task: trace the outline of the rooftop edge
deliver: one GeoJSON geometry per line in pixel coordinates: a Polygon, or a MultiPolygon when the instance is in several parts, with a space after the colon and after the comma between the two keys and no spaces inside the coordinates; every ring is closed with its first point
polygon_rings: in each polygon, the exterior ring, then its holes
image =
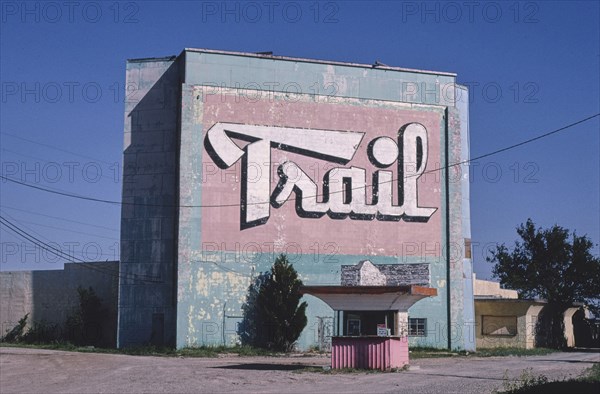
{"type": "MultiPolygon", "coordinates": [[[[197,48],[186,48],[181,52],[191,52],[226,55],[247,57],[286,61],[300,62],[333,65],[362,68],[376,69],[403,72],[426,74],[445,76],[456,77],[457,73],[406,68],[383,65],[378,65],[346,62],[323,60],[284,56],[279,56],[267,54],[234,51],[216,50],[197,48]]],[[[178,56],[169,56],[165,57],[128,59],[127,62],[169,61],[173,60],[178,56]]]]}

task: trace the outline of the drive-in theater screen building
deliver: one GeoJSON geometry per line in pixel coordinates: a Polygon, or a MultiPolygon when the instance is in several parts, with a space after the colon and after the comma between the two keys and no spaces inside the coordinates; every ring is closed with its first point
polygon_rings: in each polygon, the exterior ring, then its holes
{"type": "MultiPolygon", "coordinates": [[[[282,57],[270,55],[187,49],[176,57],[129,60],[127,64],[122,221],[118,342],[119,347],[146,342],[184,346],[236,344],[249,287],[261,272],[268,271],[278,254],[285,253],[306,285],[340,285],[359,263],[367,260],[392,283],[425,285],[437,289],[437,295],[418,302],[409,311],[408,331],[410,344],[469,349],[474,348],[473,307],[467,167],[451,165],[468,159],[468,105],[466,89],[457,85],[455,74],[390,67],[282,57]]],[[[306,294],[308,323],[299,340],[298,347],[325,346],[337,325],[340,334],[350,335],[362,326],[362,335],[377,317],[367,313],[342,317],[317,298],[306,294]]]]}

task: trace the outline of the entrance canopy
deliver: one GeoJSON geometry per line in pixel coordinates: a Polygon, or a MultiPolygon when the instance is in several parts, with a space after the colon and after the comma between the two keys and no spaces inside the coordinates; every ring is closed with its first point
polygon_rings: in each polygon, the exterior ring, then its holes
{"type": "Polygon", "coordinates": [[[411,285],[405,285],[403,286],[304,286],[299,290],[303,294],[309,294],[320,299],[329,305],[333,310],[354,311],[405,311],[418,301],[424,298],[438,295],[435,288],[411,285]]]}

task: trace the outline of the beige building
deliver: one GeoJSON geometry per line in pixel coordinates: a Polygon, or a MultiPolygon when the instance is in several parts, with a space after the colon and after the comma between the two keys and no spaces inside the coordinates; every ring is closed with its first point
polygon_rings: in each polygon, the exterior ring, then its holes
{"type": "Polygon", "coordinates": [[[500,288],[500,284],[496,282],[477,279],[474,274],[474,288],[476,332],[476,348],[505,347],[514,347],[530,349],[536,347],[536,324],[546,302],[535,300],[519,300],[517,291],[500,288]]]}
{"type": "MultiPolygon", "coordinates": [[[[473,274],[476,329],[476,345],[478,349],[497,347],[513,347],[529,349],[537,347],[537,325],[543,314],[546,301],[542,300],[527,300],[519,299],[517,291],[501,288],[498,282],[477,279],[473,274]]],[[[581,306],[575,305],[564,311],[564,331],[567,347],[588,346],[591,340],[588,316],[589,312],[581,306]]]]}

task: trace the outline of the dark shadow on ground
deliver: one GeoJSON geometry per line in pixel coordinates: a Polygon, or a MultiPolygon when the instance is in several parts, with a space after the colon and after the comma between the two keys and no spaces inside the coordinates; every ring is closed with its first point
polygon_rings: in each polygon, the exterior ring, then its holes
{"type": "Polygon", "coordinates": [[[577,352],[596,353],[600,353],[600,348],[588,348],[580,347],[576,347],[568,350],[568,351],[573,352],[577,352]]]}
{"type": "Polygon", "coordinates": [[[555,360],[551,360],[544,359],[540,360],[535,360],[535,362],[555,362],[574,363],[592,363],[590,364],[599,363],[600,361],[600,359],[596,361],[592,360],[559,360],[561,359],[555,360]]]}
{"type": "Polygon", "coordinates": [[[249,363],[245,364],[238,364],[212,367],[212,368],[227,369],[252,370],[266,370],[289,371],[300,370],[310,368],[321,368],[322,366],[307,365],[301,364],[278,364],[256,363],[249,363]]]}
{"type": "Polygon", "coordinates": [[[464,379],[490,380],[502,381],[506,380],[503,378],[490,377],[482,376],[469,376],[452,374],[434,373],[424,373],[419,370],[418,370],[414,372],[409,370],[410,371],[408,371],[402,373],[409,374],[418,375],[433,376],[454,377],[464,379]]]}

